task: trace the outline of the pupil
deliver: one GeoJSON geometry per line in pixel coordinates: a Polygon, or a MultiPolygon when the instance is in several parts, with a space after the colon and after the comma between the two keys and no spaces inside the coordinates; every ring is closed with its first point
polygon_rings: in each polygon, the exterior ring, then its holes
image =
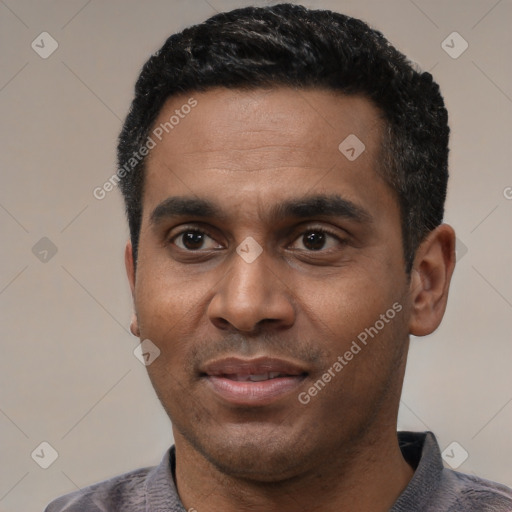
{"type": "Polygon", "coordinates": [[[183,241],[184,245],[189,249],[198,249],[202,246],[203,242],[203,235],[202,233],[192,232],[188,232],[184,234],[183,241]]]}
{"type": "Polygon", "coordinates": [[[304,245],[308,248],[312,250],[318,250],[322,249],[325,243],[325,234],[320,232],[312,232],[304,236],[304,240],[303,238],[304,245]]]}

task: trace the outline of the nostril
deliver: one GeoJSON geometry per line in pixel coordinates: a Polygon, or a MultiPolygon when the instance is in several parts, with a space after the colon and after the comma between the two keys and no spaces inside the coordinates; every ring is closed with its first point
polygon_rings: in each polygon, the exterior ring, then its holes
{"type": "Polygon", "coordinates": [[[230,325],[230,323],[225,319],[221,317],[215,317],[211,319],[211,322],[219,329],[225,330],[229,329],[230,325]]]}

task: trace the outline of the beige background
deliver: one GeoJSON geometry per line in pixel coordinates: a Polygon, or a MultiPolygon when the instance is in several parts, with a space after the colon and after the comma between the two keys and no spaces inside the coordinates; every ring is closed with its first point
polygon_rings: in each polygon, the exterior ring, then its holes
{"type": "MultiPolygon", "coordinates": [[[[151,388],[143,367],[132,353],[138,341],[128,333],[131,304],[122,258],[127,233],[119,191],[112,191],[100,202],[91,193],[115,172],[115,141],[131,99],[133,85],[142,63],[173,32],[203,20],[215,12],[250,4],[244,0],[58,1],[0,0],[0,118],[2,125],[0,208],[2,257],[0,280],[2,355],[0,359],[0,511],[40,511],[53,497],[139,466],[156,464],[172,441],[170,425],[151,388]],[[39,468],[30,455],[43,440],[49,442],[60,455],[48,469],[39,468]],[[30,46],[42,31],[48,31],[60,46],[48,59],[42,59],[30,46]],[[57,247],[57,253],[42,263],[31,249],[44,236],[57,247]]],[[[456,440],[470,455],[458,469],[512,485],[512,342],[512,289],[511,246],[512,187],[511,161],[512,73],[510,61],[512,8],[511,0],[358,0],[306,1],[307,6],[326,7],[364,19],[379,29],[409,57],[434,74],[442,88],[451,117],[451,181],[446,215],[462,243],[446,318],[441,328],[427,339],[413,339],[399,422],[401,429],[434,430],[443,449],[456,440]],[[451,32],[458,31],[470,46],[457,60],[450,57],[440,45],[451,32]]]]}

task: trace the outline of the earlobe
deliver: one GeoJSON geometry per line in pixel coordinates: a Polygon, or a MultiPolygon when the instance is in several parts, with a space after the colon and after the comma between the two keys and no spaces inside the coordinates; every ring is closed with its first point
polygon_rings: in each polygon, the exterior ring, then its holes
{"type": "Polygon", "coordinates": [[[130,331],[134,336],[139,337],[140,337],[140,331],[138,325],[138,321],[136,313],[134,311],[130,324],[130,331]]]}
{"type": "Polygon", "coordinates": [[[409,326],[409,333],[416,336],[425,336],[435,331],[443,318],[446,307],[450,283],[455,265],[455,234],[453,228],[446,224],[442,224],[432,231],[420,245],[417,251],[411,275],[410,285],[411,311],[409,326]]]}

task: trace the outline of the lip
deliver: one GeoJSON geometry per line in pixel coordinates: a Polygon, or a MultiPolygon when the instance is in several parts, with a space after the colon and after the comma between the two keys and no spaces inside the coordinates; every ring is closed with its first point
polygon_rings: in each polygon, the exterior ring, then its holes
{"type": "Polygon", "coordinates": [[[293,362],[281,359],[266,357],[262,357],[251,359],[243,359],[235,357],[230,357],[209,362],[201,370],[201,376],[215,395],[224,401],[237,406],[260,406],[267,405],[282,398],[298,388],[306,377],[307,373],[306,369],[300,365],[293,362]],[[269,373],[283,374],[267,380],[253,381],[247,380],[250,375],[260,375],[269,373]]]}

